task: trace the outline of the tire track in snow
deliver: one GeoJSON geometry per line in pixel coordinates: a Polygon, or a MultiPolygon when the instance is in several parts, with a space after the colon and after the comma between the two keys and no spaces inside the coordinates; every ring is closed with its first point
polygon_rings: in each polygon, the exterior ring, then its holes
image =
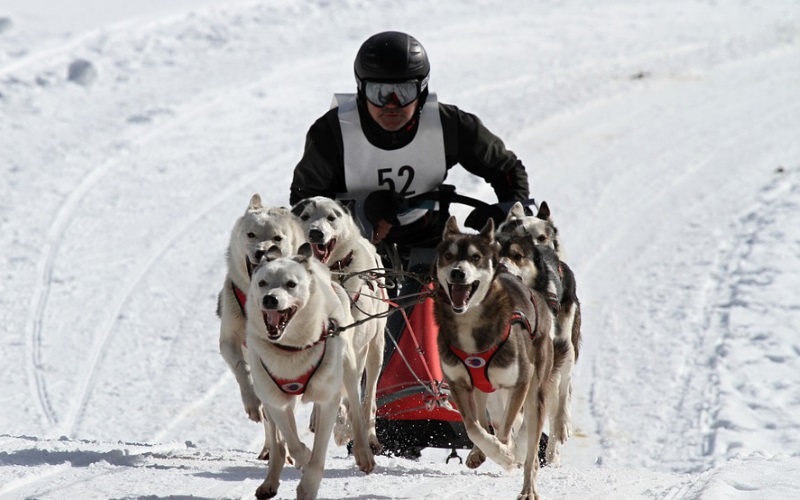
{"type": "MultiPolygon", "coordinates": [[[[62,433],[72,436],[85,408],[89,395],[95,384],[96,371],[106,349],[111,331],[119,316],[125,302],[144,275],[183,233],[238,189],[249,182],[253,182],[264,171],[260,170],[225,189],[208,208],[182,220],[176,225],[177,229],[171,232],[172,236],[161,243],[130,280],[127,287],[123,288],[118,300],[108,308],[107,320],[93,337],[95,339],[88,359],[87,376],[79,387],[76,403],[60,427],[62,433]]],[[[195,104],[186,112],[144,133],[132,142],[132,145],[141,145],[158,138],[165,132],[182,126],[224,102],[229,95],[223,92],[215,98],[195,99],[203,104],[195,104]]],[[[76,206],[94,184],[115,166],[120,163],[120,159],[111,159],[92,172],[76,191],[71,195],[72,203],[67,203],[56,218],[67,221],[73,216],[76,206]]],[[[55,244],[47,258],[51,263],[59,248],[55,244]]],[[[46,297],[49,292],[49,283],[45,283],[44,290],[40,295],[46,297]]],[[[63,233],[66,223],[58,224],[59,234],[63,233]]]]}
{"type": "MultiPolygon", "coordinates": [[[[26,336],[28,377],[35,402],[50,427],[57,426],[59,420],[48,398],[42,363],[41,349],[43,330],[43,320],[49,300],[54,263],[60,250],[60,243],[80,203],[96,184],[110,172],[114,170],[121,161],[118,156],[102,163],[88,173],[62,204],[48,230],[43,256],[37,267],[37,284],[33,293],[26,336]]],[[[160,126],[139,134],[130,140],[128,144],[137,144],[146,143],[159,136],[166,130],[176,128],[195,117],[199,112],[218,103],[213,100],[201,105],[194,105],[193,112],[180,117],[176,117],[160,126]]],[[[71,429],[72,425],[68,420],[62,428],[71,429]]]]}
{"type": "MultiPolygon", "coordinates": [[[[85,379],[79,386],[77,399],[65,418],[58,416],[48,396],[42,353],[44,317],[47,311],[55,262],[60,251],[60,242],[73,219],[78,206],[95,185],[122,162],[118,155],[94,168],[69,195],[58,211],[49,229],[43,256],[37,266],[35,287],[26,328],[26,370],[34,404],[50,429],[69,435],[73,433],[86,405],[96,371],[108,342],[108,337],[121,307],[121,302],[116,303],[109,313],[109,319],[95,336],[85,379]]],[[[170,23],[181,24],[188,14],[184,14],[143,24],[128,22],[117,23],[78,36],[64,46],[40,50],[0,68],[0,77],[29,68],[35,70],[57,62],[61,58],[77,48],[90,46],[94,43],[118,34],[124,39],[126,31],[154,29],[170,23]]],[[[131,147],[148,142],[167,130],[174,129],[223,101],[228,96],[219,91],[216,98],[207,99],[202,105],[190,104],[188,113],[175,116],[158,126],[128,140],[127,144],[131,147]]],[[[271,72],[269,77],[256,81],[248,80],[248,87],[256,87],[271,81],[306,72],[322,63],[339,63],[337,53],[329,53],[320,57],[271,72]]],[[[232,184],[215,203],[221,204],[225,196],[257,176],[262,170],[240,182],[232,184]]],[[[239,8],[227,6],[223,12],[248,12],[261,7],[252,5],[239,8]]],[[[154,258],[158,258],[176,238],[172,238],[162,247],[154,258]]],[[[156,262],[151,260],[144,264],[143,270],[149,269],[156,262]]],[[[192,12],[219,11],[218,6],[192,12]]],[[[132,293],[133,287],[125,290],[122,300],[132,293]]],[[[136,284],[143,277],[140,273],[132,279],[136,284]]]]}
{"type": "MultiPolygon", "coordinates": [[[[46,424],[51,429],[60,422],[47,393],[42,352],[43,318],[47,309],[55,260],[59,252],[61,240],[74,215],[77,206],[94,185],[113,169],[118,160],[111,159],[92,169],[69,195],[56,214],[47,232],[42,257],[36,267],[36,281],[29,310],[29,319],[26,323],[25,345],[26,351],[26,371],[33,402],[46,424]]],[[[129,32],[140,29],[145,30],[174,22],[179,22],[189,14],[184,13],[144,23],[133,21],[122,21],[80,34],[56,46],[39,49],[0,67],[0,78],[10,76],[15,72],[30,68],[35,71],[64,59],[78,48],[91,46],[93,42],[119,34],[125,36],[129,32]]],[[[160,128],[146,132],[134,138],[132,142],[145,142],[158,135],[164,128],[160,128]]],[[[166,125],[166,128],[174,128],[178,123],[166,125]]],[[[207,8],[208,12],[214,8],[207,8]]]]}
{"type": "MultiPolygon", "coordinates": [[[[60,243],[66,230],[74,216],[77,207],[89,191],[119,163],[119,159],[112,159],[101,164],[88,173],[69,195],[56,214],[47,234],[42,258],[37,267],[38,280],[33,294],[27,331],[28,363],[28,375],[34,396],[41,412],[51,427],[57,424],[58,420],[48,398],[42,367],[42,357],[41,352],[43,320],[46,311],[50,293],[54,263],[60,249],[60,243]]],[[[132,141],[134,142],[145,142],[158,135],[160,128],[143,134],[132,141]]]]}
{"type": "MultiPolygon", "coordinates": [[[[220,206],[245,187],[254,183],[272,169],[275,164],[282,165],[289,161],[296,159],[294,153],[287,152],[271,158],[273,160],[258,168],[251,169],[252,173],[228,184],[200,211],[196,211],[193,215],[182,220],[169,232],[172,236],[161,243],[129,281],[128,286],[123,289],[119,299],[108,310],[108,319],[94,336],[95,340],[89,359],[86,377],[80,387],[78,401],[61,427],[68,436],[72,436],[83,415],[90,395],[95,385],[96,372],[108,345],[110,334],[126,300],[132,293],[147,271],[154,266],[176,240],[208,214],[220,206]]],[[[216,92],[217,97],[204,97],[194,100],[204,103],[194,105],[187,111],[139,137],[139,143],[145,142],[192,120],[219,105],[228,103],[231,95],[229,87],[216,92]]],[[[255,81],[248,81],[247,85],[236,89],[245,94],[253,89],[262,88],[271,81],[278,81],[293,75],[306,73],[325,64],[333,64],[339,61],[336,54],[308,60],[300,64],[296,64],[282,70],[270,72],[269,76],[255,81]]],[[[191,411],[182,411],[166,426],[173,429],[178,421],[186,417],[191,411]]],[[[218,390],[222,381],[217,381],[200,400],[205,401],[218,390]]],[[[193,407],[199,403],[193,402],[188,406],[193,407]]]]}

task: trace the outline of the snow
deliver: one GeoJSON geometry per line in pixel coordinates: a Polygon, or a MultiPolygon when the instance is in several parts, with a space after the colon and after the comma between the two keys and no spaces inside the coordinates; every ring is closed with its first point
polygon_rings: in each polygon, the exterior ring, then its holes
{"type": "MultiPolygon", "coordinates": [[[[544,498],[641,499],[800,498],[800,305],[800,8],[795,0],[556,1],[552,0],[365,1],[61,0],[1,0],[0,13],[0,498],[252,498],[267,469],[256,457],[264,431],[244,415],[235,381],[219,354],[216,296],[223,279],[228,232],[255,191],[270,205],[287,205],[289,183],[309,125],[328,108],[333,92],[353,91],[352,60],[361,41],[385,28],[409,31],[425,45],[433,64],[431,87],[442,100],[479,115],[526,163],[534,197],[549,203],[560,231],[582,300],[584,342],[576,372],[573,414],[576,433],[563,449],[563,467],[541,469],[538,482],[544,498]]],[[[521,469],[508,473],[490,462],[474,471],[444,460],[450,450],[426,449],[419,461],[378,456],[376,472],[364,477],[341,447],[330,446],[321,498],[515,498],[521,486],[521,469]]],[[[449,179],[467,194],[492,199],[490,187],[455,168],[449,179]]],[[[285,469],[278,498],[293,498],[300,471],[285,469]]]]}

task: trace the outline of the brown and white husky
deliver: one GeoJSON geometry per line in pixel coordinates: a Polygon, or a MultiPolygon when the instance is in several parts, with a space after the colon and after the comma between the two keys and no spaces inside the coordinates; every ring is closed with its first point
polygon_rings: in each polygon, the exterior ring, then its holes
{"type": "Polygon", "coordinates": [[[546,414],[546,402],[552,399],[553,386],[550,382],[554,363],[553,335],[554,324],[552,313],[542,294],[525,286],[518,278],[508,273],[498,271],[498,254],[493,221],[489,220],[479,234],[461,233],[455,217],[450,217],[437,250],[432,272],[440,288],[433,311],[439,328],[438,345],[443,373],[449,385],[452,399],[460,412],[468,435],[474,446],[467,458],[467,467],[476,468],[488,457],[508,470],[519,461],[514,449],[524,449],[524,482],[518,499],[531,500],[539,498],[535,480],[539,466],[537,452],[546,414]],[[487,399],[491,399],[490,406],[494,436],[490,431],[487,419],[487,399]],[[517,436],[512,436],[521,411],[523,423],[517,436]]]}

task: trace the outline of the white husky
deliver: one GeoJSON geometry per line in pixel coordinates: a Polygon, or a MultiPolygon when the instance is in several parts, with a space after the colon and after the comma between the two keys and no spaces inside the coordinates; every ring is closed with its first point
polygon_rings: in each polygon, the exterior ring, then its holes
{"type": "MultiPolygon", "coordinates": [[[[343,385],[350,400],[357,400],[360,378],[348,332],[340,335],[341,329],[351,325],[350,301],[345,291],[332,277],[326,266],[311,257],[311,247],[305,243],[294,257],[279,257],[281,251],[272,249],[254,272],[247,300],[247,358],[251,369],[255,390],[280,434],[273,433],[267,477],[255,492],[258,499],[266,499],[276,495],[282,470],[286,460],[283,439],[297,466],[303,470],[302,478],[297,488],[297,499],[312,499],[316,497],[323,473],[327,449],[340,403],[343,385]],[[294,410],[299,400],[314,403],[315,427],[313,450],[309,449],[298,437],[294,410]]],[[[353,412],[351,420],[354,434],[353,451],[357,466],[365,473],[371,472],[376,464],[368,443],[365,423],[360,412],[353,412]]]]}
{"type": "Polygon", "coordinates": [[[259,459],[267,459],[269,455],[269,421],[262,416],[261,405],[253,389],[248,367],[244,357],[246,320],[245,315],[245,303],[253,269],[268,248],[276,244],[286,255],[294,253],[304,241],[304,234],[296,219],[286,207],[264,207],[259,195],[254,193],[244,214],[237,219],[232,230],[227,255],[227,273],[219,297],[217,313],[221,321],[219,343],[222,356],[234,374],[239,387],[245,411],[250,419],[257,422],[264,421],[265,431],[265,443],[259,455],[259,459]]]}
{"type": "MultiPolygon", "coordinates": [[[[351,311],[355,322],[363,322],[353,331],[353,341],[359,372],[366,371],[366,382],[361,409],[368,426],[370,445],[375,453],[381,452],[381,446],[377,438],[375,424],[377,382],[383,362],[385,339],[384,332],[388,307],[382,275],[383,266],[375,248],[360,232],[350,212],[338,201],[324,197],[314,197],[299,201],[292,209],[306,231],[307,240],[311,243],[315,257],[331,269],[348,292],[351,300],[351,311]],[[371,276],[361,272],[372,269],[379,270],[371,276]]],[[[349,439],[349,433],[340,417],[335,433],[337,444],[341,445],[349,439]]],[[[347,406],[353,406],[352,399],[347,406]]],[[[352,413],[351,407],[345,412],[352,413]]]]}

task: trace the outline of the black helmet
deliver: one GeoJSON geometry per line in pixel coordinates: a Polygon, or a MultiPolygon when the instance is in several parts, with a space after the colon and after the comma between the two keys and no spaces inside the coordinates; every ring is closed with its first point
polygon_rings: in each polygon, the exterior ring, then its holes
{"type": "Polygon", "coordinates": [[[415,79],[420,82],[420,91],[426,91],[429,76],[430,64],[425,50],[418,40],[407,34],[394,31],[388,31],[373,35],[364,42],[358,51],[354,64],[354,69],[358,88],[361,93],[363,80],[389,81],[403,81],[415,79]]]}

